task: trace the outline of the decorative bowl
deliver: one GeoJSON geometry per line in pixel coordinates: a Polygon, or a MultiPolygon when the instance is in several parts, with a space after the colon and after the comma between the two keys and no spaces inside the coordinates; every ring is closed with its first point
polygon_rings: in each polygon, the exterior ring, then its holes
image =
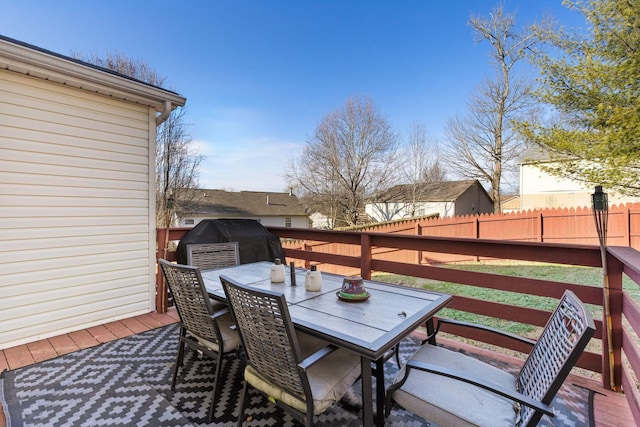
{"type": "Polygon", "coordinates": [[[365,289],[363,278],[359,276],[348,276],[343,279],[342,289],[338,292],[338,296],[342,299],[365,299],[369,297],[369,293],[365,289]]]}

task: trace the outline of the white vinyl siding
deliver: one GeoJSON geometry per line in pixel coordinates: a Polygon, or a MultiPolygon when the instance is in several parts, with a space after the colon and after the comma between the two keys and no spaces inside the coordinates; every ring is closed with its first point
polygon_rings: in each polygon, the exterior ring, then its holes
{"type": "Polygon", "coordinates": [[[149,142],[155,140],[155,109],[6,71],[0,69],[0,349],[152,311],[154,307],[153,276],[153,254],[155,250],[153,191],[153,149],[149,142]]]}

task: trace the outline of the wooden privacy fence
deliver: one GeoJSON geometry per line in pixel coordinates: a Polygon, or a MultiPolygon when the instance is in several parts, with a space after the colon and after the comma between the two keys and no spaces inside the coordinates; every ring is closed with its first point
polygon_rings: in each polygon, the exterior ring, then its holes
{"type": "MultiPolygon", "coordinates": [[[[489,214],[444,218],[426,218],[410,219],[359,227],[356,231],[382,233],[513,241],[599,245],[592,209],[587,207],[577,208],[550,209],[504,214],[489,214]]],[[[612,206],[609,210],[607,244],[613,246],[624,246],[640,250],[640,202],[618,206],[612,206]]],[[[476,260],[481,257],[475,256],[383,248],[373,248],[372,255],[375,259],[422,264],[430,264],[476,260]]],[[[359,246],[342,243],[304,240],[283,240],[284,249],[298,249],[351,256],[358,256],[361,252],[359,246]]],[[[334,273],[351,274],[351,269],[336,265],[334,273]]]]}

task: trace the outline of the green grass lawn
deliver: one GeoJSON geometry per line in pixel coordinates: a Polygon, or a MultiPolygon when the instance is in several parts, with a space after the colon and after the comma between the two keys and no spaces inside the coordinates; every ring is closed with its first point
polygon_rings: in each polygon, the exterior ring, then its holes
{"type": "MultiPolygon", "coordinates": [[[[514,261],[488,261],[442,265],[440,267],[470,271],[483,272],[510,276],[532,278],[601,287],[603,280],[601,268],[584,267],[514,261]]],[[[512,305],[526,307],[532,307],[552,311],[557,304],[557,300],[552,298],[533,296],[517,293],[476,287],[413,277],[390,274],[380,274],[374,276],[375,280],[415,287],[512,305]]],[[[536,336],[537,328],[530,325],[449,309],[445,309],[440,312],[440,316],[482,324],[526,336],[536,336]]],[[[629,279],[625,277],[623,281],[623,287],[636,301],[640,301],[640,287],[629,279]]],[[[590,306],[594,318],[598,319],[602,317],[601,306],[590,306]]]]}

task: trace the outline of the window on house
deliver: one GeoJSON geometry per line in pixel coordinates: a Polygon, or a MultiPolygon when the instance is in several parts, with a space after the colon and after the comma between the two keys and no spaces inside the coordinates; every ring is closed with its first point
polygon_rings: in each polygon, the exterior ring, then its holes
{"type": "Polygon", "coordinates": [[[184,222],[185,225],[194,225],[195,221],[194,219],[185,219],[184,222]]]}
{"type": "Polygon", "coordinates": [[[291,217],[286,217],[285,220],[285,227],[291,227],[292,225],[291,217]]]}

